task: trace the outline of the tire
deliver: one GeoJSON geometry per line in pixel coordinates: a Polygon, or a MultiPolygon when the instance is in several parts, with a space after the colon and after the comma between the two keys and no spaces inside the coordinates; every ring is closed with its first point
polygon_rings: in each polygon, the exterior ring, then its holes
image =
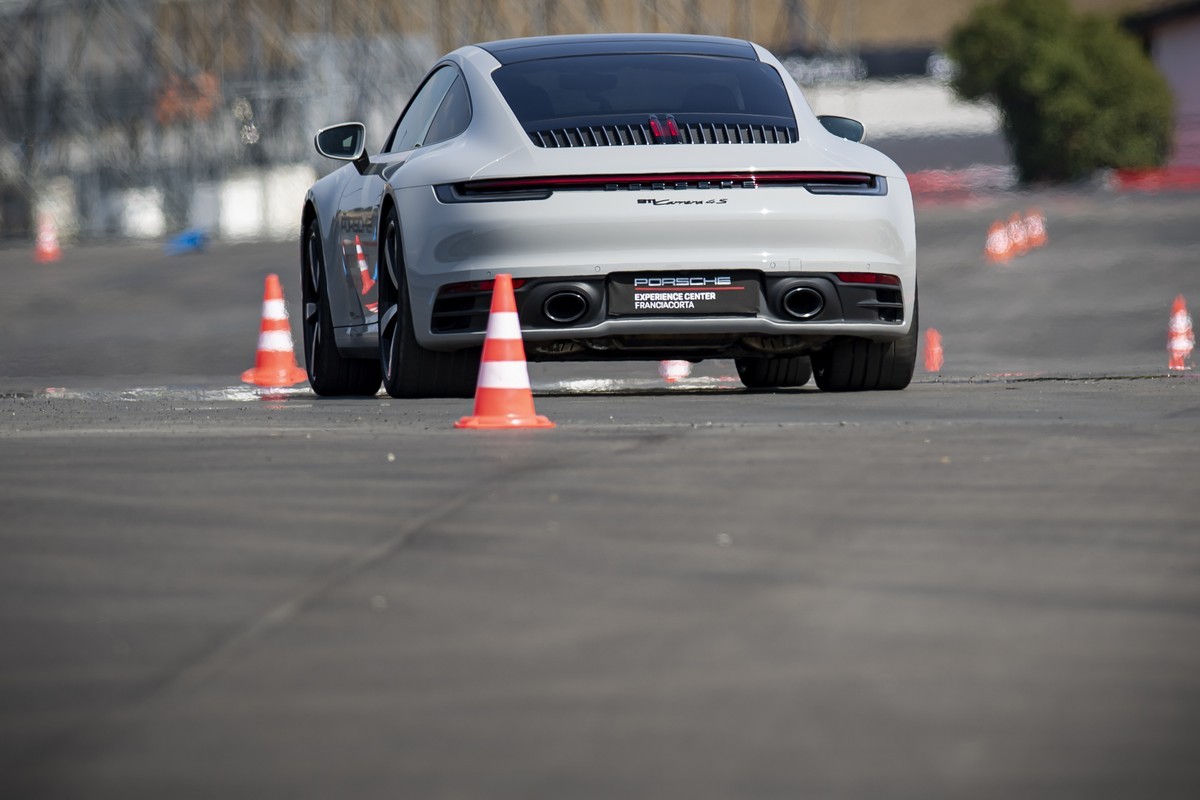
{"type": "Polygon", "coordinates": [[[479,369],[481,348],[450,352],[431,351],[424,348],[416,341],[411,312],[411,304],[404,267],[398,216],[393,206],[387,212],[382,227],[383,235],[378,272],[379,300],[378,308],[380,355],[380,368],[384,388],[393,398],[473,397],[479,369]]]}
{"type": "Polygon", "coordinates": [[[370,359],[355,359],[343,357],[336,346],[327,289],[327,277],[318,221],[314,218],[305,232],[304,251],[302,255],[302,276],[303,324],[306,370],[312,390],[319,396],[373,396],[379,391],[381,377],[378,363],[370,359]]]}
{"type": "Polygon", "coordinates": [[[806,356],[794,356],[792,357],[743,357],[735,358],[735,365],[740,379],[746,388],[757,389],[765,389],[803,386],[809,381],[813,372],[810,358],[806,356]]]}
{"type": "Polygon", "coordinates": [[[917,359],[918,317],[915,305],[910,332],[900,339],[888,342],[876,342],[854,337],[844,337],[834,340],[823,350],[812,356],[813,372],[817,385],[822,391],[835,392],[885,390],[902,390],[910,384],[917,359]]]}

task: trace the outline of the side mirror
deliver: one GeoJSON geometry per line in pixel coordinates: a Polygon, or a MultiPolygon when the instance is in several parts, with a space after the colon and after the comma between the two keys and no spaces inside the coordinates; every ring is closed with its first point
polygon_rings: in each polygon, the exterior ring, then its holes
{"type": "Polygon", "coordinates": [[[865,137],[865,126],[857,120],[839,116],[826,115],[819,116],[818,120],[826,130],[835,135],[853,142],[862,142],[865,137]]]}
{"type": "Polygon", "coordinates": [[[361,174],[370,164],[365,152],[366,136],[365,125],[357,121],[330,126],[319,130],[314,138],[315,149],[320,155],[335,160],[353,162],[361,174]]]}

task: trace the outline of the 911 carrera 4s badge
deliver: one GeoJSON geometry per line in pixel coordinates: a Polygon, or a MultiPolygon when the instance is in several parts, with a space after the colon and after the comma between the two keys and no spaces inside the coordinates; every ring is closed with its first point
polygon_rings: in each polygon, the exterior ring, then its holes
{"type": "Polygon", "coordinates": [[[759,280],[753,272],[728,272],[724,273],[708,273],[616,274],[610,276],[608,286],[608,307],[610,316],[663,315],[753,315],[759,311],[759,280]]]}

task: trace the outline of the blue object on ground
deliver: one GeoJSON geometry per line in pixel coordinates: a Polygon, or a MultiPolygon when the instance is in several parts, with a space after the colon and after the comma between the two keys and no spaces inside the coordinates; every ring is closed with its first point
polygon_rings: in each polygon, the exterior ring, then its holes
{"type": "Polygon", "coordinates": [[[178,255],[191,252],[202,252],[207,242],[207,235],[202,229],[190,229],[181,233],[169,241],[165,247],[167,255],[178,255]]]}

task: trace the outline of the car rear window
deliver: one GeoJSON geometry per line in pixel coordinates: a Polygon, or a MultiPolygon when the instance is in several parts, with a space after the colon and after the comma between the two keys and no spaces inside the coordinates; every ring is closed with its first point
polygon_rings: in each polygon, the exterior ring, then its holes
{"type": "Polygon", "coordinates": [[[517,62],[502,66],[493,73],[494,81],[526,131],[577,126],[643,123],[652,115],[674,115],[680,123],[757,124],[795,126],[795,117],[784,84],[775,69],[761,62],[743,58],[674,54],[634,54],[578,56],[517,62]]]}

